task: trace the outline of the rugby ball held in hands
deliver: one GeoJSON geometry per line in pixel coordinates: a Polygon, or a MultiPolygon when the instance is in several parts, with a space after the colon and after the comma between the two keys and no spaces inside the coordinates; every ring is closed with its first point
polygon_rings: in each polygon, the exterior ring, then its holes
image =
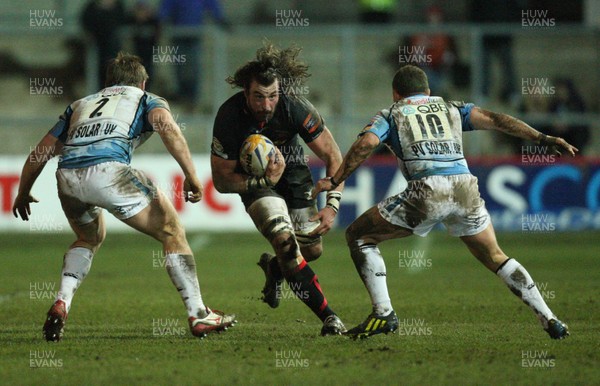
{"type": "Polygon", "coordinates": [[[261,177],[264,176],[269,159],[270,156],[275,154],[275,147],[272,141],[268,138],[260,134],[252,134],[246,138],[241,147],[239,159],[242,167],[245,172],[253,176],[261,177]]]}

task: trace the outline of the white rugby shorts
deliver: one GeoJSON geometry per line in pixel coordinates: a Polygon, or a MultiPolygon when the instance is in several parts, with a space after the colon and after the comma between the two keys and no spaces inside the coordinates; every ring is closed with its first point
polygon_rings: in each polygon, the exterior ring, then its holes
{"type": "Polygon", "coordinates": [[[417,235],[424,237],[439,223],[443,223],[448,230],[449,234],[456,237],[474,235],[483,231],[491,222],[490,216],[485,207],[485,202],[480,196],[476,177],[469,174],[459,174],[461,175],[431,176],[416,180],[410,180],[406,189],[400,193],[385,199],[378,204],[378,210],[382,217],[390,223],[410,229],[417,235]]]}
{"type": "Polygon", "coordinates": [[[71,169],[59,168],[56,173],[59,196],[63,210],[67,218],[81,225],[94,221],[100,213],[102,208],[107,210],[120,220],[124,220],[132,217],[147,207],[156,195],[156,189],[150,180],[143,172],[136,170],[125,164],[117,162],[106,162],[87,167],[71,169]]]}

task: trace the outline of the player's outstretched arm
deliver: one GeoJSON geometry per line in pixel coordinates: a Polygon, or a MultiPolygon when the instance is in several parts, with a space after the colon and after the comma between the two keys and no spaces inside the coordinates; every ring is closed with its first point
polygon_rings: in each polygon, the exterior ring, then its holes
{"type": "Polygon", "coordinates": [[[179,127],[168,110],[163,108],[154,108],[148,114],[148,120],[152,124],[154,131],[158,133],[168,151],[180,166],[185,177],[184,186],[185,200],[193,203],[198,202],[202,199],[203,193],[203,188],[201,183],[197,176],[190,152],[186,141],[179,127]]]}
{"type": "MultiPolygon", "coordinates": [[[[330,132],[326,127],[323,132],[314,140],[307,145],[326,165],[326,175],[330,176],[335,174],[342,162],[342,156],[338,146],[330,132]]],[[[320,235],[324,235],[332,228],[335,217],[339,208],[339,202],[341,198],[341,192],[343,189],[343,182],[333,190],[337,192],[328,194],[328,204],[308,220],[313,221],[319,221],[320,225],[311,232],[310,236],[320,235]]]]}
{"type": "MultiPolygon", "coordinates": [[[[339,168],[343,160],[340,150],[331,133],[326,127],[323,132],[313,141],[307,144],[308,146],[315,154],[320,159],[326,164],[326,174],[331,177],[339,168]]],[[[342,183],[334,190],[343,191],[343,184],[342,183]]]]}
{"type": "Polygon", "coordinates": [[[333,176],[324,178],[318,181],[313,190],[312,197],[315,198],[320,192],[334,189],[348,178],[373,152],[379,144],[380,140],[378,136],[369,132],[364,132],[353,144],[348,152],[345,156],[340,167],[333,176]]]}
{"type": "Polygon", "coordinates": [[[524,122],[516,118],[506,114],[493,112],[475,106],[471,111],[470,117],[471,125],[476,129],[493,129],[517,137],[535,142],[545,146],[550,146],[557,155],[561,156],[561,150],[566,151],[574,157],[579,150],[564,140],[563,138],[550,136],[544,134],[536,130],[524,122]]]}
{"type": "Polygon", "coordinates": [[[48,161],[62,149],[62,144],[57,138],[50,134],[46,134],[34,149],[30,153],[23,167],[20,179],[18,193],[13,204],[12,210],[15,217],[19,217],[23,220],[27,222],[31,213],[30,203],[39,201],[30,194],[32,187],[48,161]]]}

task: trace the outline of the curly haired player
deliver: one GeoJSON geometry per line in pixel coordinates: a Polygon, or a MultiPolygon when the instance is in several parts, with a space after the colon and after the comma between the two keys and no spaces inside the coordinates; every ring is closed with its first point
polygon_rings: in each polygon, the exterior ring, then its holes
{"type": "Polygon", "coordinates": [[[278,49],[269,43],[257,51],[256,58],[242,66],[227,80],[232,86],[244,89],[225,101],[219,110],[214,123],[211,162],[214,185],[220,193],[238,193],[256,227],[271,244],[276,256],[264,253],[258,261],[266,276],[263,300],[273,308],[278,306],[284,277],[294,292],[323,322],[322,335],[339,334],[345,331],[344,325],[329,306],[315,274],[307,263],[318,258],[322,252],[321,236],[329,231],[336,215],[341,197],[341,186],[329,193],[327,206],[318,211],[315,200],[310,197],[313,182],[299,138],[325,163],[328,174],[333,173],[341,163],[342,157],[337,145],[318,112],[302,94],[306,89],[303,85],[308,75],[306,65],[297,59],[300,49],[296,48],[278,49]],[[259,133],[268,137],[277,147],[276,156],[270,160],[264,177],[253,177],[243,172],[238,158],[241,145],[247,136],[254,133],[259,133]]]}

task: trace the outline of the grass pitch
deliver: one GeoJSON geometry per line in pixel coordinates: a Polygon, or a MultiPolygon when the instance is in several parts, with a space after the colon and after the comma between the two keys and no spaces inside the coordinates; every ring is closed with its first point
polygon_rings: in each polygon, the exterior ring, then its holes
{"type": "MultiPolygon", "coordinates": [[[[280,307],[274,311],[259,300],[264,275],[255,262],[268,245],[259,234],[188,234],[196,256],[204,301],[208,306],[237,314],[238,326],[200,341],[189,334],[184,306],[166,274],[159,244],[142,235],[110,234],[95,259],[90,273],[76,295],[62,341],[57,344],[42,340],[41,327],[58,287],[62,256],[73,237],[65,235],[29,234],[0,234],[2,269],[0,275],[0,379],[2,384],[47,385],[167,385],[211,385],[228,384],[251,385],[499,384],[600,384],[599,356],[600,337],[598,301],[600,273],[597,257],[598,233],[546,234],[499,234],[499,242],[507,254],[518,259],[530,272],[553,311],[570,326],[571,336],[563,341],[552,341],[541,328],[530,310],[469,254],[460,241],[438,231],[425,239],[415,237],[387,242],[379,246],[387,262],[390,295],[401,324],[398,333],[356,341],[343,337],[319,337],[321,322],[285,288],[280,307]]],[[[370,311],[370,301],[350,259],[341,231],[325,236],[325,254],[313,264],[329,302],[349,328],[363,321],[370,311]]]]}

